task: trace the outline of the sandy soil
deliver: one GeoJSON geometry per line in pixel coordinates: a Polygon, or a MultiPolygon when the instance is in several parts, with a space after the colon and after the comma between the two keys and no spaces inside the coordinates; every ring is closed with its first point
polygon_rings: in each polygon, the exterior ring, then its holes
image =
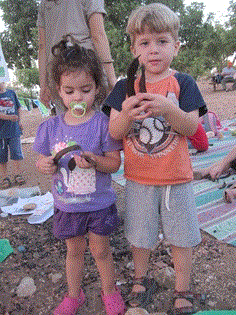
{"type": "MultiPolygon", "coordinates": [[[[0,218],[0,232],[1,238],[7,238],[14,249],[14,253],[9,256],[4,262],[0,263],[0,314],[25,315],[31,314],[40,315],[51,314],[52,310],[57,306],[66,291],[65,264],[65,244],[55,239],[51,232],[52,218],[41,225],[29,225],[25,216],[9,216],[5,218],[0,218]],[[16,291],[21,280],[26,276],[31,277],[36,285],[36,290],[33,295],[25,298],[18,297],[16,291]],[[25,246],[26,251],[20,252],[17,248],[21,245],[25,246]]],[[[194,291],[207,293],[207,302],[205,306],[199,306],[199,309],[236,309],[236,248],[220,242],[202,231],[203,240],[201,244],[194,249],[194,261],[191,286],[194,291]]],[[[163,243],[154,251],[150,260],[150,275],[156,278],[161,286],[159,291],[155,295],[152,303],[147,308],[150,314],[158,314],[158,312],[164,312],[171,307],[171,299],[174,284],[173,265],[170,254],[170,249],[168,245],[163,243]]],[[[105,315],[100,298],[100,283],[98,273],[89,251],[87,251],[85,257],[85,268],[83,286],[88,302],[78,314],[105,315]]],[[[234,117],[236,110],[236,92],[225,92],[218,86],[216,92],[213,92],[213,87],[203,78],[198,84],[209,109],[214,111],[218,114],[220,119],[230,119],[234,117]]],[[[129,288],[129,281],[134,272],[130,263],[131,257],[128,244],[124,237],[122,223],[119,229],[110,239],[117,271],[117,279],[122,280],[121,289],[125,295],[129,288]]],[[[50,179],[38,173],[34,166],[36,157],[35,153],[31,149],[33,143],[27,143],[23,145],[24,157],[24,168],[28,175],[28,180],[24,187],[39,185],[42,193],[50,190],[50,179]]],[[[24,138],[30,138],[35,136],[37,127],[44,119],[36,108],[29,112],[25,111],[23,119],[24,133],[24,138]]],[[[124,210],[124,191],[122,187],[113,183],[118,195],[117,204],[121,217],[124,210]]],[[[13,175],[12,163],[9,163],[9,172],[13,175]]]]}

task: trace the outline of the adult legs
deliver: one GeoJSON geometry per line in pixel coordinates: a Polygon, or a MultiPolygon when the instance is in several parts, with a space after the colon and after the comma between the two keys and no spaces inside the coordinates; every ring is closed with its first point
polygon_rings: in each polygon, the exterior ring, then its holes
{"type": "Polygon", "coordinates": [[[230,82],[234,82],[235,81],[233,77],[227,77],[223,78],[223,80],[221,82],[221,83],[223,87],[223,89],[227,91],[228,90],[226,86],[226,83],[230,82]]]}
{"type": "Polygon", "coordinates": [[[234,82],[232,86],[232,90],[236,90],[236,79],[234,79],[234,82]]]}

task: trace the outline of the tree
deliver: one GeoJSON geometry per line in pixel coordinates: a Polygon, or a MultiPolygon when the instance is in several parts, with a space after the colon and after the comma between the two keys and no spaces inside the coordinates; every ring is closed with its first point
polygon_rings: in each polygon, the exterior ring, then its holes
{"type": "Polygon", "coordinates": [[[16,73],[16,77],[19,83],[23,85],[23,87],[25,87],[31,95],[31,99],[32,97],[32,89],[35,85],[39,85],[39,72],[38,68],[34,67],[32,68],[28,68],[20,69],[16,70],[15,75],[16,73]]]}
{"type": "Polygon", "coordinates": [[[1,33],[1,40],[3,49],[5,53],[5,58],[9,68],[11,68],[14,66],[19,69],[24,68],[31,68],[31,60],[36,59],[37,57],[37,50],[38,50],[36,38],[36,26],[38,5],[36,0],[0,0],[0,7],[3,12],[3,19],[5,23],[6,27],[5,31],[1,33]]]}

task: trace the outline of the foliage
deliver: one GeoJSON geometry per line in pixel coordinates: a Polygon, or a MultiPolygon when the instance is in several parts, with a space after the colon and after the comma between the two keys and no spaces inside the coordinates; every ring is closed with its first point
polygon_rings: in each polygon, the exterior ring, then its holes
{"type": "Polygon", "coordinates": [[[16,70],[15,75],[16,73],[17,80],[21,85],[29,91],[24,93],[31,96],[29,97],[32,98],[33,93],[32,89],[35,85],[39,85],[39,73],[38,68],[34,67],[32,68],[20,69],[16,70]]]}
{"type": "Polygon", "coordinates": [[[13,66],[19,69],[23,68],[27,68],[31,67],[31,60],[37,58],[36,33],[37,9],[38,5],[36,0],[0,0],[0,7],[3,12],[3,19],[5,23],[6,27],[5,31],[1,33],[1,39],[3,51],[5,52],[5,58],[9,68],[13,68],[13,66]]]}
{"type": "MultiPolygon", "coordinates": [[[[173,61],[172,68],[181,71],[186,72],[192,75],[196,78],[204,73],[208,70],[217,67],[220,71],[225,64],[225,60],[236,50],[236,0],[230,0],[230,5],[228,9],[228,22],[224,25],[214,22],[214,16],[212,13],[204,16],[204,3],[192,2],[190,6],[185,6],[183,0],[159,0],[158,2],[162,3],[168,6],[180,16],[181,24],[180,34],[181,48],[178,57],[173,61]]],[[[0,34],[0,38],[2,42],[2,46],[7,63],[10,68],[25,69],[25,71],[19,71],[18,75],[23,85],[31,88],[33,84],[37,84],[36,73],[31,61],[37,59],[38,43],[37,27],[36,27],[38,4],[39,0],[0,0],[0,7],[3,11],[3,19],[6,26],[6,30],[0,34]]],[[[153,0],[105,0],[105,7],[107,14],[105,18],[105,26],[109,41],[112,55],[117,76],[126,74],[128,66],[132,59],[130,51],[130,40],[125,32],[129,15],[133,9],[142,4],[146,4],[153,3],[153,0]]]]}

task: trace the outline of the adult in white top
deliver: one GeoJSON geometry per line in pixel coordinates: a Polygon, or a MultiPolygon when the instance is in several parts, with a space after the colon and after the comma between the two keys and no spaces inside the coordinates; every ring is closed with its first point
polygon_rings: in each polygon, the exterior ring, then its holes
{"type": "Polygon", "coordinates": [[[232,86],[232,90],[234,86],[236,81],[234,77],[236,73],[236,69],[234,68],[233,67],[233,63],[229,61],[227,63],[227,67],[223,68],[221,75],[223,76],[223,80],[221,82],[222,85],[224,90],[226,91],[230,91],[229,90],[226,85],[226,83],[230,82],[234,82],[234,85],[232,86]]]}

